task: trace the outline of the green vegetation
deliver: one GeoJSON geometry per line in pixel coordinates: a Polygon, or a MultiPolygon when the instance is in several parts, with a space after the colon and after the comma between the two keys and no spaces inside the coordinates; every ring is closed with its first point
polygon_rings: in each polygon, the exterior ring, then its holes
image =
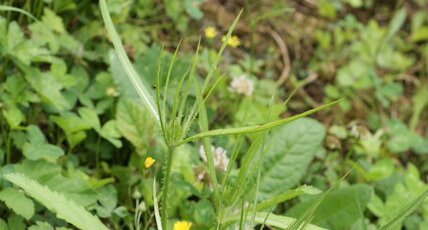
{"type": "Polygon", "coordinates": [[[350,0],[288,1],[145,0],[55,1],[39,0],[29,1],[6,0],[0,4],[0,230],[103,229],[161,230],[218,229],[260,229],[319,230],[426,229],[428,222],[428,185],[426,181],[428,165],[428,5],[424,0],[396,1],[350,0]]]}

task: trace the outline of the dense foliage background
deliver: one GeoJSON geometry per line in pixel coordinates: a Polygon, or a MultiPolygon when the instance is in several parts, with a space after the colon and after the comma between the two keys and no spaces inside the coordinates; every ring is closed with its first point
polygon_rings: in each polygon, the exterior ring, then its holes
{"type": "MultiPolygon", "coordinates": [[[[313,214],[312,224],[329,229],[376,229],[391,220],[399,210],[428,189],[426,182],[428,168],[428,2],[424,0],[398,1],[352,0],[257,1],[201,0],[110,0],[106,3],[126,50],[143,82],[154,89],[163,85],[170,70],[170,88],[179,88],[181,77],[188,72],[200,38],[199,57],[196,69],[200,79],[204,78],[222,43],[222,38],[241,9],[242,14],[213,77],[219,80],[206,105],[210,128],[234,127],[259,124],[300,113],[343,97],[338,105],[274,129],[265,135],[261,156],[255,160],[261,164],[260,176],[254,171],[246,180],[246,193],[240,195],[242,201],[227,210],[231,217],[250,204],[284,196],[264,211],[283,216],[300,218],[316,201],[319,193],[333,187],[313,214]],[[156,78],[158,70],[163,83],[158,86],[156,78]],[[283,106],[295,89],[295,95],[283,106]],[[176,58],[174,53],[180,42],[176,58]]],[[[0,174],[0,229],[62,229],[78,227],[69,219],[80,210],[72,208],[76,204],[89,210],[110,229],[156,229],[153,195],[153,178],[162,183],[164,157],[167,150],[161,132],[144,107],[126,76],[108,36],[97,1],[49,0],[20,1],[16,0],[2,0],[0,15],[0,174]],[[5,6],[13,6],[26,12],[12,11],[5,6]],[[54,202],[62,198],[75,204],[54,202]]],[[[211,183],[207,175],[206,156],[199,140],[179,146],[174,152],[168,210],[170,228],[178,221],[190,221],[192,229],[214,229],[218,220],[211,183]]],[[[251,144],[258,140],[254,134],[213,137],[214,161],[219,178],[236,177],[251,144]]],[[[407,217],[395,229],[428,229],[428,201],[424,201],[418,210],[407,217]]],[[[195,101],[195,90],[189,87],[190,101],[195,101]]],[[[195,135],[199,130],[196,124],[189,132],[195,135]]],[[[256,228],[276,229],[268,224],[256,228]]],[[[167,98],[173,98],[175,91],[171,90],[167,98]]]]}

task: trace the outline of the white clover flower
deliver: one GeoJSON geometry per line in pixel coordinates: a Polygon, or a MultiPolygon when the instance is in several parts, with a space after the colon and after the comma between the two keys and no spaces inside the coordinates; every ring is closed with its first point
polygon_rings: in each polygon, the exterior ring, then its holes
{"type": "Polygon", "coordinates": [[[252,94],[254,90],[254,82],[248,78],[244,75],[241,75],[237,77],[233,77],[233,79],[228,87],[229,91],[248,96],[252,95],[252,94]]]}
{"type": "MultiPolygon", "coordinates": [[[[229,163],[229,159],[227,155],[227,151],[221,147],[210,146],[213,153],[214,161],[215,168],[220,171],[226,171],[227,167],[229,163]]],[[[204,147],[201,144],[199,151],[200,156],[204,162],[207,162],[207,159],[204,147]]]]}

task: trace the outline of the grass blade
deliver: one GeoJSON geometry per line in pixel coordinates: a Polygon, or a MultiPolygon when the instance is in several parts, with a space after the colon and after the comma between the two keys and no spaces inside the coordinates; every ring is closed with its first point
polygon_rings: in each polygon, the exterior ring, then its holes
{"type": "MultiPolygon", "coordinates": [[[[256,223],[269,225],[272,226],[282,229],[287,229],[290,225],[296,221],[296,219],[291,217],[275,215],[275,214],[264,212],[257,212],[254,219],[256,223]]],[[[229,217],[224,224],[224,226],[230,225],[240,220],[240,214],[234,214],[229,217]]],[[[308,224],[305,229],[306,230],[327,230],[324,228],[322,228],[315,225],[309,224],[308,224]]],[[[253,217],[249,216],[245,219],[248,221],[253,217]]]]}
{"type": "Polygon", "coordinates": [[[163,230],[162,226],[161,217],[159,212],[159,208],[158,204],[156,188],[156,180],[154,177],[153,186],[153,194],[154,210],[156,222],[157,228],[159,230],[163,230]]]}
{"type": "Polygon", "coordinates": [[[419,196],[407,205],[401,210],[397,214],[397,215],[386,224],[379,228],[378,230],[386,230],[393,229],[393,227],[400,223],[403,219],[412,213],[418,206],[422,204],[422,203],[428,195],[428,190],[427,190],[424,192],[419,196]]]}
{"type": "Polygon", "coordinates": [[[257,125],[242,127],[222,129],[218,129],[202,132],[186,139],[181,142],[183,143],[189,142],[191,141],[206,137],[218,136],[223,135],[228,135],[243,134],[259,132],[268,130],[279,126],[298,119],[307,116],[324,109],[332,106],[344,99],[340,99],[335,101],[325,104],[313,109],[309,110],[297,115],[283,119],[278,120],[262,125],[257,125]]]}
{"type": "Polygon", "coordinates": [[[0,11],[8,11],[17,12],[27,16],[32,19],[36,21],[38,21],[38,19],[30,13],[26,11],[19,8],[18,8],[11,6],[0,5],[0,11]]]}
{"type": "Polygon", "coordinates": [[[153,97],[148,89],[141,81],[137,73],[133,67],[127,55],[123,46],[120,38],[116,31],[108,10],[108,8],[105,0],[100,0],[100,7],[103,19],[108,33],[110,37],[120,61],[123,68],[132,84],[141,98],[144,104],[147,108],[151,114],[154,119],[159,123],[160,121],[159,115],[157,110],[155,104],[153,97]]]}

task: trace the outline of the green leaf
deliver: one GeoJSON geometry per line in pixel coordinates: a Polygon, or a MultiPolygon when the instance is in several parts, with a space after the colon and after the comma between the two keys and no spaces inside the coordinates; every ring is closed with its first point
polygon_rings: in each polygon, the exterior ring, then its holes
{"type": "Polygon", "coordinates": [[[391,229],[398,224],[405,218],[409,215],[420,205],[421,205],[428,195],[428,190],[424,192],[400,210],[388,223],[384,225],[380,228],[377,230],[387,230],[391,229]]]}
{"type": "Polygon", "coordinates": [[[25,226],[24,220],[23,218],[17,215],[10,215],[8,219],[8,226],[10,230],[22,230],[26,229],[26,224],[25,226]]]}
{"type": "Polygon", "coordinates": [[[63,95],[62,95],[61,91],[63,87],[60,83],[56,81],[54,77],[49,74],[42,74],[39,69],[33,68],[25,64],[21,60],[12,57],[11,59],[24,73],[27,81],[37,93],[41,96],[42,100],[50,105],[54,106],[57,110],[61,111],[66,109],[70,107],[70,105],[63,95]]]}
{"type": "Polygon", "coordinates": [[[389,25],[388,31],[387,35],[385,39],[387,40],[394,36],[400,29],[404,23],[406,18],[406,9],[404,8],[402,8],[398,10],[392,19],[389,25]]]}
{"type": "MultiPolygon", "coordinates": [[[[287,229],[290,225],[291,227],[292,223],[296,221],[296,219],[291,217],[285,216],[281,216],[270,213],[264,212],[256,212],[254,218],[255,222],[260,224],[264,224],[282,229],[287,229]]],[[[226,219],[225,224],[226,225],[228,225],[239,221],[240,219],[240,214],[238,215],[234,214],[236,215],[232,215],[226,219]]],[[[319,227],[315,225],[309,224],[307,225],[306,225],[304,229],[307,230],[326,230],[325,228],[319,227]]],[[[252,215],[247,215],[246,218],[247,221],[251,221],[252,215]]]]}
{"type": "Polygon", "coordinates": [[[332,106],[338,103],[344,99],[340,99],[335,101],[325,104],[313,109],[304,112],[294,116],[274,121],[266,124],[260,125],[255,125],[243,127],[234,128],[218,129],[207,131],[201,132],[184,140],[180,144],[206,137],[218,136],[223,135],[228,135],[245,134],[259,132],[266,131],[271,129],[285,124],[290,122],[310,115],[314,113],[332,106]]]}
{"type": "Polygon", "coordinates": [[[266,152],[262,162],[262,166],[258,196],[260,200],[264,200],[287,191],[297,185],[302,177],[305,173],[309,164],[317,152],[322,151],[321,143],[324,137],[325,130],[321,123],[309,118],[303,118],[273,130],[272,133],[267,136],[265,145],[266,147],[266,152]]]}
{"type": "Polygon", "coordinates": [[[120,133],[129,141],[133,144],[138,151],[142,150],[148,147],[150,140],[152,136],[154,125],[154,123],[147,119],[149,115],[147,110],[140,106],[138,102],[132,99],[123,99],[118,102],[116,116],[117,124],[117,128],[120,133]]]}
{"type": "Polygon", "coordinates": [[[117,125],[117,121],[115,120],[110,120],[104,124],[99,133],[100,135],[111,143],[116,147],[119,148],[122,146],[122,142],[119,139],[121,136],[118,130],[117,125]]]}
{"type": "MultiPolygon", "coordinates": [[[[311,223],[333,230],[338,229],[336,230],[349,229],[357,221],[364,216],[363,214],[367,204],[371,198],[373,190],[370,186],[363,184],[357,184],[351,186],[332,191],[324,199],[315,212],[311,223]]],[[[313,200],[305,201],[293,207],[287,214],[290,216],[300,216],[307,208],[311,206],[316,199],[313,200]]]]}
{"type": "Polygon", "coordinates": [[[52,11],[48,8],[45,8],[44,11],[44,15],[42,18],[43,23],[49,28],[54,31],[58,33],[64,33],[65,31],[64,24],[63,26],[62,18],[57,15],[52,11]]]}
{"type": "Polygon", "coordinates": [[[159,115],[155,105],[155,102],[152,95],[148,89],[148,87],[142,84],[137,73],[133,67],[129,59],[121,42],[120,38],[115,29],[109,13],[107,5],[105,0],[99,0],[100,7],[103,19],[109,35],[111,39],[123,68],[127,75],[129,79],[132,83],[138,94],[142,98],[143,102],[155,120],[159,122],[159,115]]]}
{"type": "Polygon", "coordinates": [[[296,189],[286,191],[267,200],[262,202],[258,203],[256,208],[258,212],[268,208],[276,206],[278,204],[286,201],[304,194],[308,194],[313,195],[321,193],[321,191],[320,190],[316,188],[311,186],[303,185],[296,189]]]}
{"type": "Polygon", "coordinates": [[[202,4],[203,0],[185,0],[184,3],[184,8],[188,15],[194,19],[198,20],[202,19],[203,15],[203,12],[197,7],[201,2],[202,4]]]}
{"type": "Polygon", "coordinates": [[[81,171],[77,170],[73,171],[68,171],[66,174],[62,171],[61,166],[41,160],[35,161],[24,160],[22,163],[14,165],[12,170],[5,170],[5,173],[18,173],[26,175],[32,179],[54,191],[61,193],[68,199],[72,200],[79,205],[86,207],[88,207],[96,204],[97,200],[97,191],[91,186],[87,180],[88,176],[81,171]]]}
{"type": "Polygon", "coordinates": [[[78,144],[87,137],[84,131],[90,129],[91,127],[90,125],[81,118],[75,114],[70,112],[67,113],[64,113],[60,116],[51,116],[50,119],[56,124],[64,131],[66,135],[67,141],[71,148],[72,148],[78,144]]]}
{"type": "Polygon", "coordinates": [[[84,121],[88,123],[89,127],[90,126],[98,132],[100,131],[101,127],[101,125],[97,114],[95,110],[90,108],[84,107],[83,108],[79,108],[78,112],[80,116],[84,121]]]}
{"type": "Polygon", "coordinates": [[[35,209],[34,204],[32,200],[26,197],[24,193],[20,191],[13,188],[6,188],[0,191],[0,200],[4,202],[5,202],[6,206],[13,210],[16,214],[20,215],[23,217],[28,220],[34,215],[35,211],[35,209]]]}
{"type": "Polygon", "coordinates": [[[5,110],[3,110],[3,116],[5,117],[6,121],[12,130],[13,129],[19,127],[20,123],[22,123],[25,119],[24,115],[22,113],[19,109],[15,107],[12,107],[5,110]]]}
{"type": "Polygon", "coordinates": [[[37,221],[37,225],[33,225],[28,228],[28,230],[55,230],[49,223],[45,222],[37,221]]]}
{"type": "Polygon", "coordinates": [[[35,160],[44,159],[51,162],[55,162],[58,158],[64,155],[64,151],[60,148],[56,146],[47,143],[43,134],[37,126],[31,125],[27,127],[27,136],[28,142],[24,143],[23,148],[23,153],[26,158],[31,160],[35,160]]]}
{"type": "Polygon", "coordinates": [[[108,228],[102,224],[98,218],[94,216],[82,207],[78,205],[74,202],[66,198],[61,194],[57,192],[53,191],[46,187],[39,184],[37,181],[33,180],[22,174],[14,173],[8,173],[4,175],[5,179],[18,186],[22,188],[28,194],[53,212],[57,214],[58,218],[60,218],[77,227],[81,229],[91,229],[108,230],[108,228]]]}

